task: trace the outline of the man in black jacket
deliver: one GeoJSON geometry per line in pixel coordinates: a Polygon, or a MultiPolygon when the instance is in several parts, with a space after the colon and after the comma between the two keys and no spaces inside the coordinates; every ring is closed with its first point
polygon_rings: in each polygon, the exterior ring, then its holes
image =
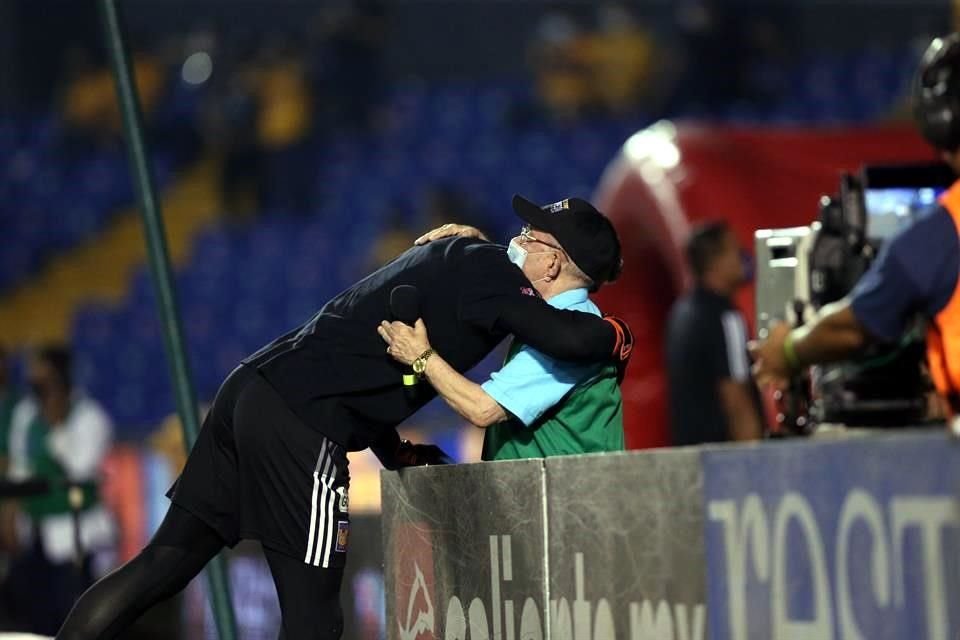
{"type": "Polygon", "coordinates": [[[756,440],[764,436],[759,396],[750,374],[746,337],[746,322],[732,300],[735,292],[745,284],[745,273],[740,246],[733,232],[725,222],[715,221],[702,225],[692,233],[686,248],[689,265],[694,277],[694,288],[674,303],[667,321],[666,345],[671,437],[674,447],[714,442],[756,440]]]}
{"type": "Polygon", "coordinates": [[[429,385],[416,385],[413,392],[401,382],[407,370],[388,356],[376,330],[381,321],[390,317],[390,293],[400,285],[413,285],[419,293],[418,314],[430,326],[432,345],[459,372],[473,367],[509,333],[548,355],[567,360],[597,361],[621,356],[626,329],[619,320],[552,308],[541,299],[521,271],[508,260],[506,249],[480,238],[450,238],[413,248],[329,301],[311,320],[243,360],[221,387],[180,478],[169,494],[173,503],[153,540],[138,556],[90,589],[78,602],[57,638],[74,640],[113,638],[152,604],[182,589],[223,546],[233,546],[241,539],[260,540],[277,587],[283,618],[282,639],[339,638],[343,627],[339,596],[349,532],[347,452],[372,447],[386,467],[441,463],[445,458],[438,448],[401,442],[395,427],[436,395],[429,385]]]}

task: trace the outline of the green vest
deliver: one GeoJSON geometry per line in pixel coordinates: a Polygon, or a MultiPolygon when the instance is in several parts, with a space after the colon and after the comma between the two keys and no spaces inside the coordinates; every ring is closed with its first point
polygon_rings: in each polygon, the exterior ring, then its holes
{"type": "Polygon", "coordinates": [[[8,391],[0,395],[0,457],[5,457],[9,455],[9,446],[10,430],[14,408],[19,400],[19,396],[12,391],[8,391]]]}
{"type": "MultiPolygon", "coordinates": [[[[49,431],[48,425],[38,412],[29,425],[27,436],[27,454],[32,477],[56,481],[65,481],[67,476],[62,466],[51,454],[46,444],[46,438],[49,431]]],[[[69,492],[66,487],[56,487],[46,494],[23,499],[21,503],[25,512],[34,519],[52,515],[70,513],[69,492]]],[[[88,482],[80,484],[83,495],[83,503],[81,507],[85,510],[99,502],[99,492],[98,483],[88,482]]]]}
{"type": "MultiPolygon", "coordinates": [[[[540,458],[552,456],[617,451],[624,450],[624,440],[621,393],[617,381],[617,371],[615,365],[607,365],[593,378],[573,388],[564,398],[548,411],[534,424],[529,427],[514,419],[492,425],[486,429],[482,460],[502,460],[540,458]]],[[[508,353],[505,363],[515,356],[522,346],[515,340],[508,353]]]]}

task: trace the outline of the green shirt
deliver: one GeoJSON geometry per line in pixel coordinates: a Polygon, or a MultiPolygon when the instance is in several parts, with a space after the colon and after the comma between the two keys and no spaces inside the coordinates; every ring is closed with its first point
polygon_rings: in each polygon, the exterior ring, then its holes
{"type": "MultiPolygon", "coordinates": [[[[70,512],[69,490],[62,483],[67,480],[67,473],[49,448],[47,439],[51,426],[37,413],[29,424],[27,435],[27,453],[33,477],[49,480],[57,483],[48,493],[23,499],[22,504],[24,511],[33,518],[41,518],[45,516],[61,514],[70,512]]],[[[87,509],[99,502],[98,482],[93,481],[78,483],[83,493],[82,509],[87,509]]]]}
{"type": "MultiPolygon", "coordinates": [[[[508,460],[624,450],[624,440],[621,393],[617,381],[616,366],[607,365],[595,376],[574,388],[561,400],[528,427],[515,418],[486,428],[482,460],[508,460]]],[[[515,343],[511,348],[506,363],[520,351],[521,345],[515,343]]]]}

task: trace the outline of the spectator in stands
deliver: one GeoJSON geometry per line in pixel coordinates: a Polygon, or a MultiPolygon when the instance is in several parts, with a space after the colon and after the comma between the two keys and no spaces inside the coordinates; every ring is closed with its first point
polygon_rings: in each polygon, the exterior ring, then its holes
{"type": "Polygon", "coordinates": [[[254,76],[254,89],[258,107],[256,126],[265,169],[264,182],[261,186],[264,191],[265,205],[293,213],[306,213],[310,207],[313,164],[306,161],[313,124],[312,95],[302,58],[289,43],[277,35],[264,45],[254,76]]]}
{"type": "MultiPolygon", "coordinates": [[[[438,394],[460,415],[474,425],[486,429],[482,458],[490,461],[624,450],[624,437],[618,367],[611,364],[578,364],[556,360],[514,339],[503,367],[480,386],[453,369],[439,353],[431,355],[423,372],[438,394]]],[[[590,204],[580,199],[570,199],[542,208],[517,196],[513,203],[517,214],[527,223],[519,235],[511,240],[508,255],[529,280],[538,294],[555,308],[602,315],[587,294],[618,278],[622,263],[619,239],[611,223],[590,204]]],[[[391,356],[407,365],[431,349],[425,325],[419,320],[414,328],[397,321],[381,328],[381,335],[389,342],[391,356]]],[[[454,235],[484,238],[476,228],[448,224],[421,237],[419,244],[454,235]]]]}
{"type": "Polygon", "coordinates": [[[673,444],[678,446],[733,440],[753,440],[761,438],[763,433],[759,395],[751,377],[744,318],[732,302],[733,295],[746,281],[741,249],[733,232],[725,222],[710,222],[695,230],[689,239],[686,250],[695,283],[694,289],[676,302],[668,317],[666,342],[669,395],[670,425],[673,444]]]}
{"type": "MultiPolygon", "coordinates": [[[[653,41],[647,32],[643,30],[629,10],[621,4],[601,4],[597,14],[597,30],[584,30],[569,16],[563,13],[549,13],[541,21],[536,38],[531,47],[529,58],[535,75],[539,109],[556,122],[569,122],[586,115],[601,113],[619,115],[630,114],[638,108],[641,100],[653,96],[653,41]]],[[[658,61],[659,66],[664,66],[666,61],[658,61]]]]}
{"type": "Polygon", "coordinates": [[[322,114],[328,125],[337,128],[345,126],[362,132],[377,124],[377,108],[382,104],[384,85],[384,46],[387,30],[387,12],[382,0],[354,0],[337,8],[325,8],[315,26],[314,43],[319,43],[323,51],[313,57],[323,59],[315,74],[324,96],[322,114]]]}
{"type": "MultiPolygon", "coordinates": [[[[87,52],[78,48],[69,52],[67,86],[62,102],[65,141],[70,149],[81,152],[90,145],[108,143],[119,139],[122,127],[122,122],[111,70],[105,66],[93,66],[87,52]]],[[[133,57],[134,74],[141,106],[145,116],[149,117],[157,106],[165,85],[164,69],[155,58],[143,52],[136,52],[133,57]]]]}
{"type": "Polygon", "coordinates": [[[224,212],[230,220],[245,220],[263,205],[263,153],[257,133],[257,116],[259,108],[251,73],[241,66],[227,71],[222,82],[218,82],[206,107],[206,131],[213,146],[222,151],[223,157],[220,179],[221,195],[224,212]]]}
{"type": "Polygon", "coordinates": [[[744,57],[745,47],[739,32],[739,17],[724,3],[717,0],[685,0],[674,4],[676,12],[677,40],[681,43],[683,54],[682,68],[675,71],[681,79],[676,86],[676,94],[670,107],[673,111],[685,109],[704,111],[729,105],[741,96],[743,73],[746,61],[744,57]]]}
{"type": "Polygon", "coordinates": [[[20,402],[14,411],[10,437],[10,478],[16,480],[35,478],[48,480],[52,484],[46,494],[22,500],[20,509],[30,534],[22,541],[22,553],[15,561],[0,595],[0,600],[17,616],[21,630],[50,635],[56,633],[76,598],[88,587],[99,572],[94,565],[97,553],[109,550],[115,538],[113,518],[100,502],[99,487],[101,465],[112,441],[110,420],[98,403],[75,389],[72,381],[71,352],[66,346],[52,345],[41,348],[29,359],[28,372],[31,394],[20,402]],[[77,549],[72,509],[79,509],[79,539],[83,549],[77,549]]]}
{"type": "Polygon", "coordinates": [[[599,106],[604,112],[616,115],[624,115],[634,112],[650,88],[653,52],[653,42],[649,35],[643,30],[628,9],[618,4],[603,4],[598,11],[599,30],[587,40],[587,53],[592,89],[599,106]]]}
{"type": "Polygon", "coordinates": [[[551,118],[560,122],[568,122],[576,119],[588,111],[594,101],[591,91],[592,84],[589,72],[584,36],[574,19],[563,13],[556,12],[545,15],[539,26],[528,56],[535,75],[535,84],[540,107],[551,118]]]}

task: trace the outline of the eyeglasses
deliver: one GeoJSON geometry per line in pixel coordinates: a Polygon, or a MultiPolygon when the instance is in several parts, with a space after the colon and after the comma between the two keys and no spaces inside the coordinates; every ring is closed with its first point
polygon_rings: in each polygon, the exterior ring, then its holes
{"type": "Polygon", "coordinates": [[[558,245],[549,243],[543,240],[536,238],[532,233],[531,225],[527,224],[522,227],[519,236],[523,243],[536,242],[552,248],[562,252],[565,251],[558,245]]]}

